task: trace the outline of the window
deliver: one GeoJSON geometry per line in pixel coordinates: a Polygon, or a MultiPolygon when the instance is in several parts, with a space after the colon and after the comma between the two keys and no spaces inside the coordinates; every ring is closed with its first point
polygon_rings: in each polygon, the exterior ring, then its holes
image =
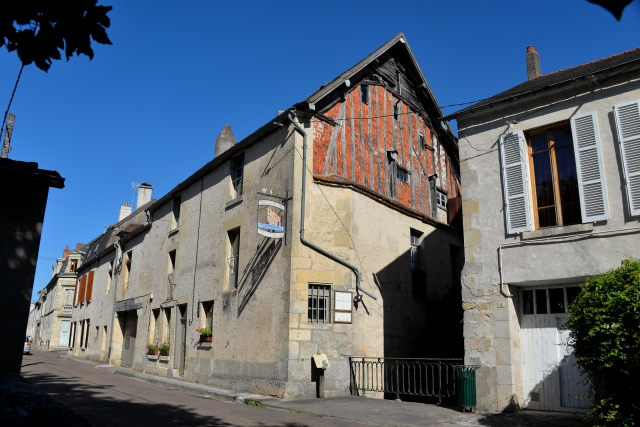
{"type": "Polygon", "coordinates": [[[326,285],[310,284],[308,290],[308,322],[313,323],[330,323],[330,315],[331,285],[326,285]]]}
{"type": "Polygon", "coordinates": [[[362,85],[360,86],[361,90],[361,99],[362,103],[367,104],[369,103],[369,86],[367,85],[362,85]]]}
{"type": "Polygon", "coordinates": [[[64,299],[64,303],[63,303],[65,307],[70,306],[73,304],[74,289],[65,289],[64,299]]]}
{"type": "Polygon", "coordinates": [[[128,289],[131,271],[132,255],[132,251],[130,251],[125,254],[125,259],[124,280],[124,290],[128,289]]]}
{"type": "Polygon", "coordinates": [[[420,133],[419,134],[419,147],[424,150],[428,149],[427,148],[426,141],[424,134],[420,133]]]}
{"type": "Polygon", "coordinates": [[[412,229],[410,231],[410,242],[411,246],[410,251],[410,270],[420,270],[421,265],[420,260],[420,239],[422,232],[412,229]]]}
{"type": "Polygon", "coordinates": [[[173,289],[175,288],[176,284],[175,270],[176,264],[176,250],[174,250],[169,252],[168,257],[169,255],[167,274],[168,272],[167,281],[167,299],[173,299],[173,289]]]}
{"type": "Polygon", "coordinates": [[[110,290],[110,288],[113,278],[113,266],[114,262],[110,260],[109,264],[107,281],[106,286],[106,292],[104,293],[108,294],[110,290]]]}
{"type": "Polygon", "coordinates": [[[72,260],[71,261],[70,268],[70,272],[75,272],[77,268],[78,262],[78,260],[74,260],[76,259],[72,260]]]}
{"type": "Polygon", "coordinates": [[[213,328],[213,301],[201,302],[201,319],[200,323],[201,327],[212,330],[213,328]]]}
{"type": "Polygon", "coordinates": [[[397,166],[396,171],[396,177],[401,181],[407,183],[409,182],[409,172],[403,168],[399,166],[397,166]]]}
{"type": "Polygon", "coordinates": [[[543,314],[555,314],[566,313],[566,307],[570,304],[580,291],[580,287],[575,286],[569,287],[558,287],[528,290],[522,290],[522,310],[524,315],[543,314]]]}
{"type": "Polygon", "coordinates": [[[240,229],[236,229],[228,232],[228,236],[230,248],[229,255],[228,259],[227,259],[229,267],[229,280],[228,285],[229,289],[234,289],[237,287],[238,263],[239,252],[240,236],[240,229]]]}
{"type": "Polygon", "coordinates": [[[151,334],[149,343],[153,343],[157,344],[162,341],[162,334],[161,336],[162,328],[162,323],[160,317],[160,309],[152,309],[152,315],[150,321],[151,323],[150,328],[151,334]]]}
{"type": "Polygon", "coordinates": [[[436,204],[438,207],[446,210],[447,208],[447,196],[443,191],[438,189],[436,192],[436,204]]]}
{"type": "Polygon", "coordinates": [[[174,197],[173,202],[173,216],[172,225],[173,225],[172,229],[177,229],[179,226],[180,212],[181,200],[181,196],[179,195],[174,197]]]}
{"type": "Polygon", "coordinates": [[[98,336],[99,332],[99,326],[96,326],[94,332],[94,338],[95,340],[98,336]]]}
{"type": "Polygon", "coordinates": [[[395,120],[398,120],[399,112],[399,108],[397,104],[393,106],[393,115],[395,120]]]}
{"type": "Polygon", "coordinates": [[[242,194],[243,186],[243,178],[244,158],[244,154],[232,160],[232,169],[231,174],[233,193],[232,192],[233,199],[237,198],[242,194]]]}
{"type": "Polygon", "coordinates": [[[534,216],[536,228],[541,228],[577,224],[582,222],[578,181],[573,143],[573,138],[570,126],[567,124],[560,127],[542,130],[528,135],[528,146],[530,158],[530,168],[532,183],[534,210],[534,216]]]}

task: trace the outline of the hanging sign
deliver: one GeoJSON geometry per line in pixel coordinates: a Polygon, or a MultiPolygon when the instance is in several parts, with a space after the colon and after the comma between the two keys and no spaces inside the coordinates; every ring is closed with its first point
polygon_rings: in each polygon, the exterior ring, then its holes
{"type": "Polygon", "coordinates": [[[334,323],[352,323],[353,296],[353,292],[334,291],[334,323]]]}
{"type": "Polygon", "coordinates": [[[284,205],[271,200],[259,200],[258,203],[258,229],[257,227],[258,234],[271,238],[284,238],[284,228],[282,224],[282,218],[285,213],[285,207],[284,205]]]}

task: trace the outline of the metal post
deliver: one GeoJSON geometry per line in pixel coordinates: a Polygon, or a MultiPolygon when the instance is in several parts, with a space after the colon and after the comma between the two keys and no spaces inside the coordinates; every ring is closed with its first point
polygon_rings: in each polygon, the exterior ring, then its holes
{"type": "Polygon", "coordinates": [[[439,399],[437,405],[440,406],[442,401],[442,379],[441,374],[442,376],[441,369],[441,362],[442,361],[438,360],[438,384],[439,392],[438,390],[439,399]]]}
{"type": "Polygon", "coordinates": [[[318,398],[324,398],[324,373],[325,369],[318,369],[318,398]]]}
{"type": "Polygon", "coordinates": [[[401,401],[399,395],[399,367],[398,363],[400,363],[396,361],[395,363],[396,367],[396,397],[395,401],[399,402],[401,401]]]}

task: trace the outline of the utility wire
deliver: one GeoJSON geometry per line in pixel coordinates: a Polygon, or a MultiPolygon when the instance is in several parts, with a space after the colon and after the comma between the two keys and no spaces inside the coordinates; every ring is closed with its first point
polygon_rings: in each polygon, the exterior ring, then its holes
{"type": "Polygon", "coordinates": [[[11,105],[21,77],[22,72],[24,68],[24,64],[23,63],[20,69],[13,89],[7,108],[5,112],[3,120],[2,125],[0,128],[0,138],[2,137],[4,130],[6,122],[10,109],[11,105]]]}
{"type": "Polygon", "coordinates": [[[96,211],[103,212],[107,213],[118,214],[118,212],[108,211],[100,209],[93,208],[75,204],[70,203],[57,200],[48,198],[47,200],[68,205],[96,211]]]}

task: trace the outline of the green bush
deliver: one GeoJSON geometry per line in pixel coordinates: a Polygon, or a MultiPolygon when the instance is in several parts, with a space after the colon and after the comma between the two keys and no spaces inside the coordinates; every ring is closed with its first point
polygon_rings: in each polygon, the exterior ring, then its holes
{"type": "Polygon", "coordinates": [[[640,426],[640,261],[625,260],[619,268],[599,276],[591,278],[581,286],[581,291],[568,308],[568,317],[566,328],[570,331],[571,343],[575,351],[581,371],[587,374],[590,379],[594,398],[594,406],[591,412],[596,418],[595,426],[640,426]]]}

